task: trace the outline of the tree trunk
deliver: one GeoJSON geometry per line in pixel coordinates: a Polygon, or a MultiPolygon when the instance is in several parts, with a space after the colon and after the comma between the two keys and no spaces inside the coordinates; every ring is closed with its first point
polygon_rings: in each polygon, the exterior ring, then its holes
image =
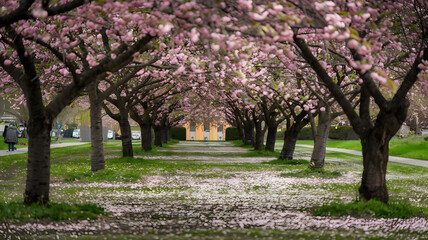
{"type": "Polygon", "coordinates": [[[244,123],[244,144],[247,145],[254,145],[254,123],[251,121],[247,121],[249,122],[244,123]]]}
{"type": "Polygon", "coordinates": [[[386,139],[384,134],[379,135],[372,133],[366,138],[362,138],[361,142],[363,151],[363,162],[364,168],[361,185],[359,189],[360,196],[365,199],[369,200],[374,198],[386,203],[388,200],[388,192],[386,184],[386,170],[389,154],[389,140],[386,139]]]}
{"type": "Polygon", "coordinates": [[[293,126],[288,130],[286,130],[284,138],[284,144],[280,155],[280,159],[293,159],[294,152],[297,139],[298,132],[294,126],[293,126]]]}
{"type": "Polygon", "coordinates": [[[152,138],[151,125],[149,124],[140,124],[141,132],[141,142],[142,150],[144,151],[148,151],[152,150],[152,138]]]}
{"type": "Polygon", "coordinates": [[[378,115],[374,126],[363,133],[365,135],[360,135],[363,153],[363,164],[364,168],[361,185],[359,191],[361,197],[366,200],[377,199],[385,203],[388,203],[388,193],[386,183],[386,171],[389,154],[389,142],[390,140],[400,128],[402,124],[406,119],[408,103],[403,101],[402,106],[398,106],[394,113],[393,111],[388,113],[381,110],[378,115]]]}
{"type": "Polygon", "coordinates": [[[265,131],[263,131],[262,122],[263,121],[258,121],[255,125],[256,131],[255,140],[254,149],[257,150],[262,150],[264,145],[264,139],[265,131]]]}
{"type": "Polygon", "coordinates": [[[88,88],[90,103],[90,114],[91,130],[90,128],[91,134],[91,170],[96,171],[105,169],[105,162],[103,150],[103,141],[102,122],[102,118],[101,114],[102,104],[97,98],[97,82],[95,82],[90,84],[88,88]]]}
{"type": "Polygon", "coordinates": [[[268,127],[268,132],[266,142],[265,150],[267,150],[273,152],[274,152],[275,145],[276,139],[277,130],[277,126],[273,127],[268,127]]]}
{"type": "Polygon", "coordinates": [[[46,117],[38,116],[34,119],[31,115],[30,118],[27,131],[29,136],[28,145],[28,153],[27,172],[26,187],[24,195],[24,204],[30,205],[34,203],[45,204],[49,201],[50,168],[50,133],[52,126],[52,121],[48,120],[46,117]]]}
{"type": "Polygon", "coordinates": [[[119,123],[121,132],[122,152],[123,157],[133,157],[132,137],[131,127],[130,126],[128,118],[128,112],[126,111],[121,111],[120,114],[120,119],[119,123]]]}
{"type": "Polygon", "coordinates": [[[159,126],[155,126],[154,128],[155,136],[155,140],[154,142],[155,146],[163,147],[162,146],[162,138],[161,127],[159,126]]]}
{"type": "Polygon", "coordinates": [[[171,127],[169,126],[167,126],[167,141],[169,142],[171,139],[171,133],[172,135],[171,131],[171,127]]]}
{"type": "Polygon", "coordinates": [[[162,143],[166,144],[168,141],[168,127],[166,125],[162,124],[161,128],[160,132],[161,130],[161,137],[162,143]]]}
{"type": "Polygon", "coordinates": [[[319,113],[318,118],[318,123],[317,130],[314,132],[316,133],[314,137],[314,146],[311,158],[311,163],[310,168],[314,169],[323,168],[325,162],[326,144],[329,134],[331,122],[331,119],[330,112],[326,111],[322,112],[319,113]]]}

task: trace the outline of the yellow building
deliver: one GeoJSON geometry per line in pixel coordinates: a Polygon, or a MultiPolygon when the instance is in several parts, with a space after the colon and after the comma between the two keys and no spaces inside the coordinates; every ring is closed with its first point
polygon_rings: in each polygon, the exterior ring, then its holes
{"type": "Polygon", "coordinates": [[[226,131],[225,131],[227,127],[230,127],[230,125],[226,123],[220,124],[215,123],[217,122],[207,123],[191,123],[187,122],[184,126],[186,129],[186,140],[225,140],[226,135],[226,131]]]}

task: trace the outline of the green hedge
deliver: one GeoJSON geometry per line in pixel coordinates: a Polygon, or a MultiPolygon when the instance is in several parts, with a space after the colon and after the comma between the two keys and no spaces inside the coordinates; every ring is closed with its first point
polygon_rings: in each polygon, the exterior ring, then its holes
{"type": "Polygon", "coordinates": [[[344,140],[357,140],[359,139],[358,135],[354,132],[351,126],[331,126],[329,136],[329,138],[333,139],[344,140]]]}
{"type": "Polygon", "coordinates": [[[184,127],[172,127],[171,130],[171,138],[173,139],[182,140],[186,140],[186,128],[184,127]]]}
{"type": "MultiPolygon", "coordinates": [[[[329,136],[330,139],[343,140],[357,140],[359,139],[358,135],[354,132],[351,126],[331,126],[329,136]]],[[[313,140],[312,131],[311,126],[306,126],[299,132],[298,136],[298,140],[313,140]]],[[[281,130],[283,131],[277,132],[276,139],[279,140],[283,140],[284,136],[285,130],[281,130]]]]}
{"type": "Polygon", "coordinates": [[[298,140],[311,140],[315,139],[313,137],[312,130],[311,126],[306,126],[302,128],[297,137],[298,140]]]}
{"type": "Polygon", "coordinates": [[[226,139],[224,140],[228,141],[235,140],[239,140],[239,136],[238,129],[235,127],[230,127],[226,128],[226,139]]]}
{"type": "Polygon", "coordinates": [[[280,130],[282,131],[277,131],[276,136],[276,140],[284,140],[284,137],[285,129],[280,130]]]}

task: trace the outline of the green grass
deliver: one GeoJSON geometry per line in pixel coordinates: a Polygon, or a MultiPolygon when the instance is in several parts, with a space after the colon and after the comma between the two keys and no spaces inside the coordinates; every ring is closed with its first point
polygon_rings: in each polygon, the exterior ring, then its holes
{"type": "Polygon", "coordinates": [[[310,163],[309,161],[301,159],[278,159],[276,160],[269,161],[267,162],[263,162],[263,164],[270,164],[287,165],[309,165],[310,163]]]}
{"type": "Polygon", "coordinates": [[[0,203],[0,220],[9,219],[14,219],[18,220],[27,219],[46,219],[46,218],[57,221],[61,220],[76,219],[96,219],[100,215],[107,215],[103,208],[99,207],[94,204],[74,204],[72,205],[64,203],[56,203],[50,202],[47,206],[42,206],[38,204],[34,204],[30,206],[17,202],[12,202],[8,203],[0,203]]]}
{"type": "Polygon", "coordinates": [[[413,206],[406,202],[394,202],[387,204],[385,204],[377,200],[371,200],[369,201],[356,201],[349,203],[331,203],[331,204],[322,206],[313,210],[313,214],[316,216],[350,216],[368,218],[374,217],[379,218],[401,218],[405,219],[413,217],[428,217],[428,208],[424,207],[417,207],[413,206]]]}
{"type": "MultiPolygon", "coordinates": [[[[18,148],[23,148],[27,147],[28,141],[28,139],[26,138],[19,138],[18,140],[18,144],[15,144],[15,147],[18,148]]],[[[4,143],[4,137],[1,137],[0,146],[0,150],[8,150],[8,144],[6,143],[4,143]]]]}
{"type": "Polygon", "coordinates": [[[319,169],[314,169],[306,168],[306,169],[296,172],[292,172],[282,173],[281,176],[285,177],[289,177],[308,178],[312,177],[327,178],[334,178],[342,176],[342,174],[341,172],[336,170],[334,171],[324,170],[323,168],[319,169]]]}
{"type": "Polygon", "coordinates": [[[95,172],[89,171],[75,173],[70,175],[64,179],[64,181],[69,182],[79,180],[89,182],[115,181],[124,182],[134,182],[140,179],[142,179],[141,178],[140,174],[133,172],[122,172],[110,169],[106,169],[104,170],[100,170],[95,172]]]}
{"type": "MultiPolygon", "coordinates": [[[[389,149],[389,154],[392,156],[397,156],[418,159],[424,160],[428,160],[428,141],[426,141],[420,136],[411,136],[407,138],[398,138],[394,137],[390,142],[389,149]]],[[[361,151],[362,149],[360,140],[349,140],[345,141],[327,141],[327,147],[348,149],[353,150],[361,151]]],[[[299,141],[296,143],[300,144],[313,145],[313,141],[299,141]]]]}

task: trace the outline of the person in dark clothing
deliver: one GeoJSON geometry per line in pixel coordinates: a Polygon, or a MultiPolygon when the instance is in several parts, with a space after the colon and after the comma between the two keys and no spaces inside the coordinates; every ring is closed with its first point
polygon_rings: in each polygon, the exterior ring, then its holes
{"type": "Polygon", "coordinates": [[[7,129],[4,140],[6,144],[7,142],[8,144],[8,149],[9,151],[13,151],[17,149],[16,148],[14,145],[18,143],[18,135],[19,133],[17,127],[11,124],[7,129]]]}
{"type": "Polygon", "coordinates": [[[5,126],[5,127],[2,135],[4,139],[4,143],[6,143],[6,135],[8,127],[8,125],[5,126]]]}

